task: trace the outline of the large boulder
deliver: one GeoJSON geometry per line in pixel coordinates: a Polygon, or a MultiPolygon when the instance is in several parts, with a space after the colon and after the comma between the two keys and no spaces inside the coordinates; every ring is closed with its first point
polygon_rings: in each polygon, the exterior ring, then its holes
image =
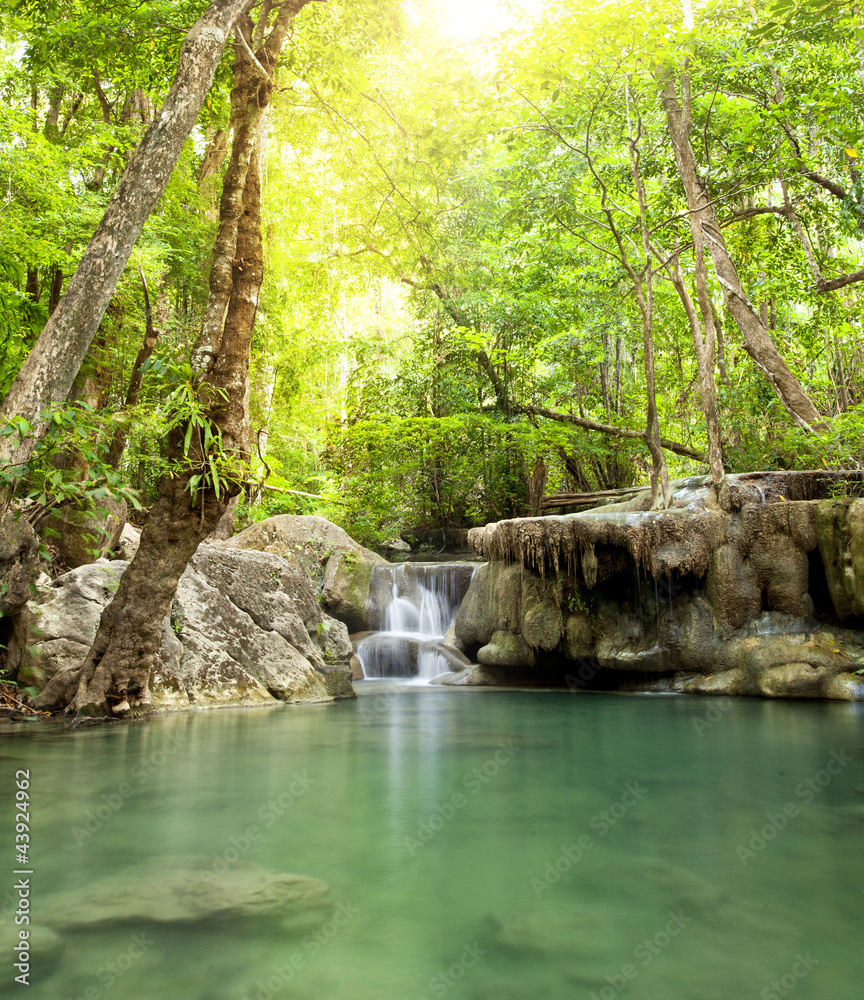
{"type": "Polygon", "coordinates": [[[41,531],[46,540],[55,546],[62,561],[71,569],[93,562],[103,557],[117,546],[126,522],[127,507],[124,501],[102,498],[89,507],[65,507],[52,512],[42,524],[41,531]]]}
{"type": "MultiPolygon", "coordinates": [[[[284,559],[273,554],[227,549],[220,545],[201,545],[181,578],[171,612],[163,624],[162,644],[149,687],[153,708],[210,707],[272,703],[273,699],[294,702],[326,701],[330,699],[324,668],[346,664],[353,651],[344,625],[322,612],[309,582],[298,575],[284,559]]],[[[128,562],[103,560],[73,570],[40,589],[37,597],[17,618],[8,660],[20,681],[40,689],[59,672],[71,673],[84,659],[94,639],[102,611],[118,588],[128,562]]],[[[343,683],[339,694],[348,695],[343,683]]]]}
{"type": "Polygon", "coordinates": [[[369,595],[374,566],[388,564],[384,558],[358,544],[341,528],[321,517],[308,515],[279,515],[253,525],[223,544],[227,547],[273,553],[283,558],[299,573],[314,581],[327,612],[348,626],[349,631],[359,631],[366,627],[369,595]]]}
{"type": "Polygon", "coordinates": [[[36,598],[27,605],[15,619],[8,655],[9,668],[16,671],[19,684],[40,689],[59,672],[75,668],[84,660],[95,637],[102,611],[119,587],[119,582],[127,563],[102,561],[83,566],[39,587],[36,598]]]}
{"type": "MultiPolygon", "coordinates": [[[[233,550],[217,545],[201,545],[181,579],[172,610],[172,624],[182,647],[180,671],[191,699],[235,703],[235,682],[250,677],[269,695],[283,701],[312,701],[328,699],[323,676],[318,669],[326,660],[347,660],[352,652],[345,627],[320,611],[308,581],[294,572],[284,559],[272,554],[233,550]]],[[[246,697],[261,697],[244,683],[246,697]]]]}
{"type": "Polygon", "coordinates": [[[140,546],[141,530],[132,525],[127,522],[123,528],[116,546],[113,551],[109,553],[109,557],[122,559],[127,561],[131,561],[140,546]]]}
{"type": "Polygon", "coordinates": [[[0,949],[7,955],[15,954],[12,949],[21,943],[20,931],[25,930],[29,932],[27,943],[31,958],[37,962],[41,972],[45,965],[52,964],[61,954],[65,946],[64,938],[49,927],[37,924],[20,925],[14,922],[15,910],[9,907],[10,919],[0,918],[0,949]]]}
{"type": "Polygon", "coordinates": [[[31,587],[39,573],[39,546],[38,539],[33,529],[27,521],[16,516],[14,512],[8,511],[0,519],[0,618],[13,615],[20,611],[31,597],[31,587]]]}

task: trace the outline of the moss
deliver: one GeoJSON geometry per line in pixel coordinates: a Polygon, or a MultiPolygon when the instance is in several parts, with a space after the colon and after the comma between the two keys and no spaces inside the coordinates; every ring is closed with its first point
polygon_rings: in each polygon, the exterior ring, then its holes
{"type": "Polygon", "coordinates": [[[842,500],[838,501],[821,501],[816,506],[816,525],[819,551],[822,558],[832,602],[841,621],[854,621],[859,616],[864,615],[864,500],[842,500]]]}
{"type": "Polygon", "coordinates": [[[485,666],[516,667],[530,667],[535,665],[536,655],[521,636],[500,629],[492,635],[490,642],[478,651],[477,659],[480,664],[485,666]]]}

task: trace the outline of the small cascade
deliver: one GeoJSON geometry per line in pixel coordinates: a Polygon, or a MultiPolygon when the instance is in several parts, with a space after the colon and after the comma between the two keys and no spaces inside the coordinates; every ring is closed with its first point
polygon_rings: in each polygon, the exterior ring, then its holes
{"type": "Polygon", "coordinates": [[[445,633],[454,623],[459,606],[466,593],[476,564],[449,562],[424,564],[414,563],[375,567],[371,584],[369,624],[377,631],[358,642],[356,652],[366,679],[403,678],[424,683],[454,668],[453,657],[459,655],[444,644],[445,633]]]}

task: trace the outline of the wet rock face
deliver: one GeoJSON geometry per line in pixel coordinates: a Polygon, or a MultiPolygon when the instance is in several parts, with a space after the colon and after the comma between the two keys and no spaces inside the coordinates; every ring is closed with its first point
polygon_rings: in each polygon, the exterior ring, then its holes
{"type": "Polygon", "coordinates": [[[343,622],[351,632],[366,628],[367,607],[374,566],[387,564],[386,560],[355,542],[343,529],[321,517],[301,515],[280,515],[251,526],[224,544],[228,547],[273,553],[283,558],[302,576],[308,577],[319,590],[325,607],[329,614],[343,622]]]}
{"type": "Polygon", "coordinates": [[[841,621],[853,623],[857,618],[859,627],[864,623],[864,500],[845,500],[833,502],[820,502],[816,507],[818,542],[832,601],[841,621]]]}
{"type": "Polygon", "coordinates": [[[39,573],[39,545],[37,537],[29,523],[22,519],[17,519],[12,512],[7,512],[0,520],[0,580],[5,586],[0,597],[0,617],[12,616],[19,612],[31,597],[30,586],[36,579],[39,573]]]}
{"type": "MultiPolygon", "coordinates": [[[[150,686],[153,708],[210,707],[292,701],[326,701],[331,699],[324,673],[328,667],[345,666],[353,651],[344,625],[321,611],[311,584],[278,555],[202,544],[181,579],[170,617],[164,621],[162,645],[150,686]]],[[[74,670],[84,660],[97,631],[101,613],[116,591],[128,562],[104,560],[73,570],[39,591],[39,596],[17,617],[8,660],[22,682],[40,689],[58,672],[74,670]]],[[[336,697],[348,696],[345,676],[330,682],[336,697]]]]}
{"type": "MultiPolygon", "coordinates": [[[[320,669],[323,675],[326,691],[331,697],[341,699],[353,699],[357,697],[353,684],[353,669],[349,662],[349,666],[337,665],[326,665],[320,669]]],[[[362,677],[362,668],[360,676],[362,677]]]]}
{"type": "Polygon", "coordinates": [[[561,517],[520,519],[473,530],[474,549],[493,558],[476,572],[456,620],[456,636],[471,658],[486,669],[546,668],[557,663],[562,677],[578,663],[593,662],[592,679],[601,672],[609,684],[624,683],[623,673],[667,677],[665,689],[773,697],[860,698],[864,686],[852,673],[864,665],[864,634],[841,627],[861,625],[864,608],[864,500],[796,499],[806,493],[806,479],[786,484],[776,475],[768,487],[756,489],[749,479],[730,483],[725,510],[707,490],[688,487],[675,491],[688,505],[665,512],[639,511],[637,502],[561,517]],[[608,680],[612,671],[621,674],[619,681],[608,680]]]}
{"type": "Polygon", "coordinates": [[[478,663],[484,666],[519,667],[532,667],[536,662],[536,654],[521,635],[502,630],[498,630],[493,633],[489,643],[480,648],[477,654],[478,663]]]}

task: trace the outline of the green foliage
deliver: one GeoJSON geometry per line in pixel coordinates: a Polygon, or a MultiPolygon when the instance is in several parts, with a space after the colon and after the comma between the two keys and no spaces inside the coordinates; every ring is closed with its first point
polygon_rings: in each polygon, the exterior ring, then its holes
{"type": "MultiPolygon", "coordinates": [[[[691,142],[746,294],[791,369],[831,424],[822,435],[797,430],[725,312],[723,287],[709,263],[709,299],[722,337],[713,374],[728,469],[864,466],[864,365],[860,284],[820,292],[812,266],[827,280],[861,269],[864,244],[864,126],[859,59],[864,30],[854,4],[803,0],[757,3],[723,0],[697,7],[695,27],[685,26],[679,2],[550,2],[542,13],[467,45],[443,33],[438,4],[362,0],[351,4],[310,4],[297,19],[272,106],[265,180],[266,275],[258,310],[250,383],[251,469],[244,471],[225,452],[189,363],[205,296],[219,175],[199,189],[198,170],[205,144],[226,121],[229,53],[200,121],[123,277],[60,424],[23,475],[24,491],[40,502],[85,491],[133,489],[145,503],[166,470],[188,476],[192,495],[265,480],[272,490],[247,487],[237,512],[240,526],[279,513],[323,514],[371,545],[412,531],[419,537],[528,512],[531,473],[546,467],[546,492],[613,488],[646,481],[648,456],[641,444],[527,414],[511,403],[641,432],[646,419],[641,319],[633,291],[651,280],[660,433],[697,450],[707,446],[692,336],[668,267],[678,254],[686,285],[696,294],[688,209],[670,143],[657,80],[689,77],[692,96],[691,142]],[[141,342],[144,313],[138,266],[146,273],[160,338],[135,409],[123,409],[128,375],[141,342]],[[644,261],[631,153],[637,156],[652,244],[644,261]],[[118,425],[129,435],[120,469],[104,470],[104,444],[118,425]],[[52,457],[64,450],[79,454],[87,475],[57,469],[52,457]],[[178,434],[184,461],[170,466],[166,438],[178,434]],[[500,385],[491,384],[483,358],[493,365],[500,385]]],[[[52,280],[70,275],[146,121],[136,102],[159,105],[170,82],[182,33],[204,7],[204,0],[143,4],[89,0],[45,4],[0,2],[3,106],[0,116],[0,395],[8,388],[49,312],[52,280]]],[[[702,464],[667,452],[672,476],[704,471],[702,464]]]]}
{"type": "Polygon", "coordinates": [[[12,437],[19,441],[32,436],[36,437],[37,445],[29,461],[23,464],[0,467],[0,489],[15,488],[35,505],[47,508],[69,504],[85,509],[98,505],[99,500],[106,497],[125,502],[138,509],[142,508],[137,491],[130,487],[116,470],[106,463],[107,451],[115,425],[108,415],[96,413],[86,402],[56,407],[41,414],[36,427],[19,417],[0,425],[0,437],[12,437]]]}
{"type": "MultiPolygon", "coordinates": [[[[369,543],[381,543],[397,534],[447,529],[530,513],[527,503],[527,482],[535,459],[570,441],[572,434],[567,428],[536,428],[526,422],[504,423],[487,415],[466,413],[442,417],[379,418],[359,421],[344,430],[329,456],[329,463],[342,479],[347,507],[339,520],[351,533],[369,543]]],[[[549,482],[553,487],[564,471],[559,467],[549,482]]]]}
{"type": "Polygon", "coordinates": [[[187,362],[168,367],[169,378],[175,387],[166,400],[167,421],[166,433],[176,432],[182,436],[182,453],[185,460],[171,473],[188,476],[186,487],[194,498],[211,490],[218,499],[223,492],[242,481],[243,471],[237,464],[236,456],[224,450],[221,432],[210,416],[215,399],[228,399],[227,392],[202,383],[187,362]]]}

